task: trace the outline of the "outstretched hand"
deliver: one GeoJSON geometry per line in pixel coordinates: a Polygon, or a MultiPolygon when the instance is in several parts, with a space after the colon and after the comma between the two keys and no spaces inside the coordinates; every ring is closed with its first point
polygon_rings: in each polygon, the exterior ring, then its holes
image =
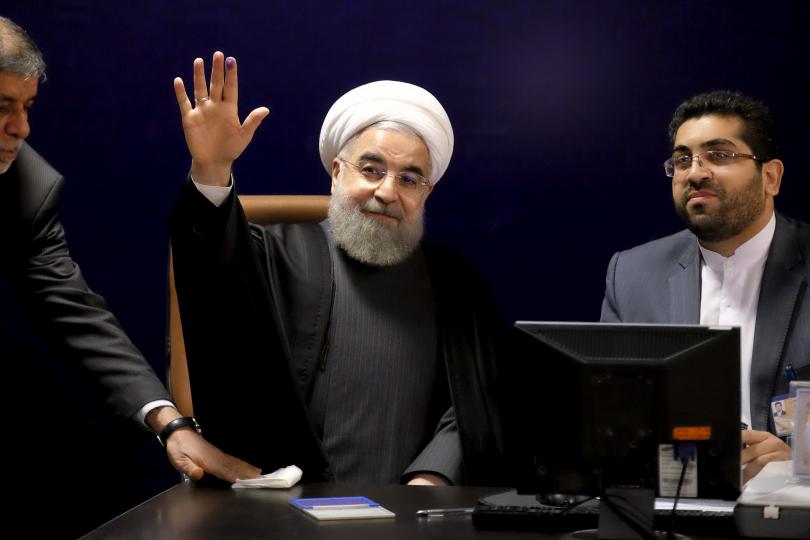
{"type": "Polygon", "coordinates": [[[222,52],[216,51],[213,56],[210,83],[210,87],[206,85],[203,59],[194,59],[194,106],[189,99],[181,77],[174,78],[174,88],[181,115],[185,138],[192,157],[192,175],[195,181],[206,185],[228,186],[232,162],[243,152],[252,139],[257,128],[270,111],[265,107],[255,108],[241,124],[237,107],[238,95],[237,61],[232,57],[225,58],[222,52]]]}
{"type": "MultiPolygon", "coordinates": [[[[180,472],[195,480],[200,480],[206,473],[231,483],[238,479],[247,479],[259,477],[261,473],[260,469],[240,459],[225,453],[210,443],[190,427],[183,427],[173,432],[166,442],[167,455],[172,465],[180,472]]],[[[146,415],[145,422],[155,433],[159,433],[171,421],[181,417],[180,413],[174,407],[166,406],[161,406],[153,409],[146,415]]]]}
{"type": "Polygon", "coordinates": [[[238,479],[246,479],[257,478],[261,473],[260,469],[242,460],[223,452],[211,444],[193,430],[183,429],[174,432],[167,442],[167,454],[172,465],[179,471],[196,481],[201,479],[206,473],[233,484],[238,479]]]}

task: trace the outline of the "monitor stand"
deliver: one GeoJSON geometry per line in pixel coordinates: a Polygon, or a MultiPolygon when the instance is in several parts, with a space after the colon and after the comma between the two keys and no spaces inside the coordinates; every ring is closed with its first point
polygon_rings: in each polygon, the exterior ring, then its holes
{"type": "Polygon", "coordinates": [[[563,537],[567,539],[620,540],[642,540],[655,539],[666,540],[670,539],[689,540],[685,536],[677,534],[669,536],[666,532],[654,530],[655,490],[635,487],[612,487],[607,489],[600,499],[598,529],[577,531],[563,537]]]}
{"type": "Polygon", "coordinates": [[[612,487],[606,489],[605,493],[601,498],[599,516],[599,538],[609,540],[650,538],[654,530],[653,521],[655,498],[655,492],[651,489],[647,489],[631,487],[612,487]]]}

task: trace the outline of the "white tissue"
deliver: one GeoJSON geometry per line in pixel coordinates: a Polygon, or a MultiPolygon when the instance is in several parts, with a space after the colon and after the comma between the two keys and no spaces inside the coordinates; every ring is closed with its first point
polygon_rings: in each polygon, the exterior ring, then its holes
{"type": "Polygon", "coordinates": [[[254,479],[238,479],[232,484],[231,488],[265,488],[284,489],[292,487],[302,478],[302,470],[295,465],[291,465],[254,479]]]}

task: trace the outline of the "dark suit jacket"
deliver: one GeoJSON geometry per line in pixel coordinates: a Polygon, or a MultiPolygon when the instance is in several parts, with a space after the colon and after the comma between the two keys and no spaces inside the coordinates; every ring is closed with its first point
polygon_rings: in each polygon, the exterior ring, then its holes
{"type": "MultiPolygon", "coordinates": [[[[63,177],[29,146],[25,143],[8,171],[0,176],[0,243],[4,251],[0,266],[0,356],[5,366],[25,368],[27,375],[35,376],[34,364],[54,355],[69,370],[76,370],[93,379],[104,398],[121,416],[130,417],[149,401],[169,398],[166,390],[145,360],[126,335],[102,298],[89,289],[78,267],[69,254],[57,207],[59,195],[63,182],[63,177]]],[[[37,381],[15,380],[14,384],[25,389],[37,385],[37,381]]],[[[40,399],[25,390],[29,398],[40,399]]]]}
{"type": "MultiPolygon", "coordinates": [[[[788,383],[783,370],[790,363],[795,369],[799,379],[810,379],[810,296],[807,289],[810,278],[810,225],[777,214],[776,228],[763,274],[757,312],[750,381],[752,428],[762,430],[773,429],[770,402],[772,396],[788,392],[788,383]]],[[[701,258],[697,240],[688,230],[615,254],[608,267],[601,320],[607,322],[700,324],[701,258]]]]}

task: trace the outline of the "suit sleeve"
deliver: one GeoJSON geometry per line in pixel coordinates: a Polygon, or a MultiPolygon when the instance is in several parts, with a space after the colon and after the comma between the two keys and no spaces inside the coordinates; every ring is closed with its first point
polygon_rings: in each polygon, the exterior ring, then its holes
{"type": "MultiPolygon", "coordinates": [[[[463,455],[461,481],[469,485],[497,485],[500,481],[504,447],[501,405],[503,390],[501,376],[510,359],[504,352],[508,336],[498,305],[485,278],[468,262],[457,254],[426,244],[429,264],[434,282],[434,292],[437,302],[437,315],[441,336],[441,345],[447,369],[448,384],[452,401],[452,417],[445,414],[431,446],[445,449],[445,463],[451,463],[453,452],[449,443],[451,434],[455,432],[463,455]]],[[[452,469],[446,469],[449,480],[458,483],[452,469]]]]}
{"type": "Polygon", "coordinates": [[[219,208],[205,198],[188,179],[172,211],[171,218],[172,256],[195,414],[208,440],[224,451],[253,463],[268,472],[294,463],[303,469],[305,481],[322,479],[326,465],[318,445],[290,364],[290,354],[277,300],[271,291],[269,277],[274,259],[260,229],[250,226],[233,190],[219,208]]]}
{"type": "Polygon", "coordinates": [[[606,278],[606,288],[602,306],[600,322],[621,322],[622,320],[616,298],[615,286],[616,272],[620,253],[616,252],[612,257],[608,267],[606,278]]]}
{"type": "Polygon", "coordinates": [[[32,234],[25,271],[25,285],[35,307],[36,314],[65,356],[84,373],[98,382],[106,400],[122,416],[131,417],[147,402],[169,398],[167,391],[143,357],[131,342],[116,319],[109,310],[104,299],[89,289],[77,265],[70,256],[57,208],[62,182],[60,178],[48,192],[32,220],[32,234]]]}
{"type": "Polygon", "coordinates": [[[462,465],[463,461],[461,445],[454,408],[450,407],[440,420],[435,434],[433,438],[417,457],[402,474],[402,482],[406,483],[413,476],[420,473],[432,473],[441,475],[455,485],[461,484],[463,480],[463,470],[462,465]]]}

